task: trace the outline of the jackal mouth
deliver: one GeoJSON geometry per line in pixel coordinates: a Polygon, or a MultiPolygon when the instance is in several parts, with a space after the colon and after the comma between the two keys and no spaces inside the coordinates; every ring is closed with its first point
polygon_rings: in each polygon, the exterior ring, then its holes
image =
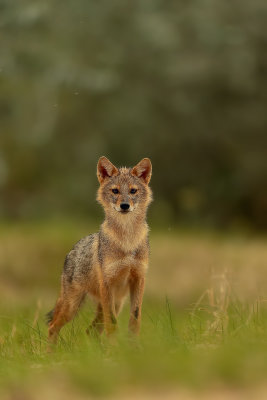
{"type": "Polygon", "coordinates": [[[115,210],[120,213],[123,214],[127,214],[133,211],[134,210],[130,207],[129,209],[122,209],[115,206],[113,206],[114,210],[115,210]]]}

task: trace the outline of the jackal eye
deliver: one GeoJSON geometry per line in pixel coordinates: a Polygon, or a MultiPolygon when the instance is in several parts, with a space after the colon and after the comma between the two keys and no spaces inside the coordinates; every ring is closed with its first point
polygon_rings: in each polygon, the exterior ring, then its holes
{"type": "Polygon", "coordinates": [[[137,191],[137,189],[132,188],[130,191],[131,194],[135,194],[137,191]]]}
{"type": "Polygon", "coordinates": [[[112,188],[112,192],[115,194],[118,194],[119,192],[119,190],[115,188],[113,190],[112,188]]]}

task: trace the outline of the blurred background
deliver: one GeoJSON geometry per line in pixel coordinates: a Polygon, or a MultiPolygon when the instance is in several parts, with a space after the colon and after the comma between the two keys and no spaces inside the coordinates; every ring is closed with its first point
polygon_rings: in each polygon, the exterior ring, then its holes
{"type": "MultiPolygon", "coordinates": [[[[242,388],[238,398],[266,398],[266,372],[267,288],[266,269],[267,187],[267,4],[265,0],[223,2],[219,0],[169,0],[103,1],[0,0],[0,357],[0,387],[11,389],[0,393],[1,399],[21,400],[64,398],[88,399],[88,394],[111,393],[124,387],[136,399],[135,389],[140,388],[140,398],[177,398],[177,392],[167,395],[163,388],[188,386],[192,390],[212,387],[215,392],[204,398],[234,398],[233,388],[242,388]],[[104,213],[95,200],[97,187],[96,163],[103,154],[117,166],[134,166],[142,157],[150,157],[153,165],[152,187],[155,199],[148,213],[151,232],[151,260],[144,303],[140,352],[127,348],[125,336],[117,349],[110,350],[106,344],[93,346],[84,333],[93,315],[93,305],[88,303],[76,320],[64,328],[55,357],[46,356],[47,329],[43,315],[53,307],[59,291],[60,275],[65,255],[82,236],[97,231],[104,213]],[[264,388],[259,397],[246,390],[264,388]],[[85,396],[80,397],[71,391],[82,389],[85,396]]],[[[128,305],[121,317],[122,333],[127,331],[128,305]]],[[[183,392],[179,398],[192,399],[193,395],[183,392]]]]}
{"type": "Polygon", "coordinates": [[[266,2],[262,0],[229,3],[217,0],[185,1],[139,1],[129,4],[119,0],[113,1],[90,2],[83,0],[59,2],[22,0],[18,2],[0,0],[1,21],[0,98],[0,214],[1,218],[24,220],[61,216],[84,217],[101,215],[94,198],[97,185],[95,173],[97,159],[104,154],[116,165],[135,165],[143,156],[151,157],[154,169],[152,184],[156,200],[151,209],[151,220],[158,224],[176,224],[220,227],[250,227],[262,230],[267,230],[267,59],[266,2]]]}

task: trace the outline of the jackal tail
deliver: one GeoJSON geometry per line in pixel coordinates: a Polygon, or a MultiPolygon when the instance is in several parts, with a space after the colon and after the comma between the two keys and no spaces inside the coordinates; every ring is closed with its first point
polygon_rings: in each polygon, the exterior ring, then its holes
{"type": "Polygon", "coordinates": [[[46,322],[48,325],[52,322],[54,315],[54,309],[52,309],[52,310],[48,312],[45,316],[46,320],[46,322]]]}

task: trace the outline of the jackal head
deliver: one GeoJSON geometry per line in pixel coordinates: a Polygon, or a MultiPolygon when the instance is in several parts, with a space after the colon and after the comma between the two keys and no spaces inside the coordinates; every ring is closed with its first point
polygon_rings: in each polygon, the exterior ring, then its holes
{"type": "Polygon", "coordinates": [[[97,200],[103,207],[106,213],[116,215],[143,214],[152,200],[152,193],[150,188],[148,185],[151,178],[152,170],[152,165],[150,159],[146,158],[142,159],[137,165],[132,168],[117,168],[105,157],[101,157],[98,162],[97,169],[97,175],[100,185],[97,196],[97,200]]]}

